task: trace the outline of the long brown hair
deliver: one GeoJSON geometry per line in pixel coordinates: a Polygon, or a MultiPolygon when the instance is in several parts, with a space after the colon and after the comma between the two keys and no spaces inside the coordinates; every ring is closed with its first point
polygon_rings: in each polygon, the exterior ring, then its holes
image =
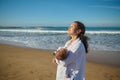
{"type": "Polygon", "coordinates": [[[81,29],[81,33],[79,35],[78,33],[78,38],[81,38],[79,39],[83,42],[85,49],[86,53],[88,53],[88,40],[89,38],[83,34],[85,34],[85,25],[82,23],[78,21],[74,21],[74,23],[77,23],[77,29],[81,29]]]}

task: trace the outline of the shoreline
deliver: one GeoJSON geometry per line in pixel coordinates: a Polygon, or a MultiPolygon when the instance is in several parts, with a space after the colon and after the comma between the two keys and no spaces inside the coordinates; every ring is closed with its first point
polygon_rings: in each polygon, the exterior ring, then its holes
{"type": "MultiPolygon", "coordinates": [[[[0,44],[0,64],[3,66],[0,66],[0,80],[55,80],[57,65],[53,64],[52,63],[52,59],[53,55],[51,54],[50,53],[54,52],[51,50],[36,49],[26,48],[14,46],[2,44],[0,44]]],[[[120,53],[116,53],[113,56],[114,52],[109,52],[110,56],[109,58],[108,51],[89,51],[91,52],[87,54],[86,71],[86,80],[120,80],[120,67],[115,65],[119,62],[117,62],[114,64],[110,65],[107,63],[103,63],[103,64],[98,61],[104,60],[102,59],[108,60],[112,58],[112,60],[115,59],[112,62],[112,63],[118,59],[119,56],[118,55],[120,53]],[[103,57],[103,54],[107,54],[105,55],[103,57]],[[100,54],[100,55],[97,54],[101,53],[100,54]],[[96,55],[93,55],[94,54],[96,55]],[[117,59],[116,57],[117,56],[117,59]]],[[[111,63],[111,60],[110,61],[111,63]]]]}
{"type": "MultiPolygon", "coordinates": [[[[87,54],[86,57],[87,61],[99,64],[109,65],[115,67],[120,67],[120,59],[119,61],[120,55],[120,51],[114,50],[108,51],[110,50],[96,50],[90,49],[87,54]]],[[[51,50],[45,49],[41,49],[26,47],[13,45],[5,44],[1,44],[0,42],[0,45],[4,45],[17,47],[29,49],[39,50],[48,51],[52,52],[56,50],[50,49],[51,50]]]]}
{"type": "MultiPolygon", "coordinates": [[[[1,46],[1,44],[4,45],[13,46],[25,48],[35,49],[40,50],[46,50],[55,51],[55,49],[45,49],[39,48],[35,48],[24,46],[16,45],[5,43],[0,43],[1,46]]],[[[91,48],[90,50],[89,48],[89,52],[94,51],[109,51],[107,52],[111,51],[116,52],[120,52],[120,50],[99,50],[91,48]]]]}

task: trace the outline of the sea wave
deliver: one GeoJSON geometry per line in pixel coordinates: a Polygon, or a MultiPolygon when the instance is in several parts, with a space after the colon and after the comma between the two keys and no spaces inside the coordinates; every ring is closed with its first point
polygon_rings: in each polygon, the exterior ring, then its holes
{"type": "MultiPolygon", "coordinates": [[[[64,46],[65,43],[68,39],[69,41],[69,35],[67,35],[67,30],[48,30],[32,29],[0,29],[0,43],[5,44],[15,45],[16,46],[27,47],[39,49],[51,49],[55,50],[60,46],[64,46]]],[[[110,31],[106,30],[107,31],[103,30],[99,31],[95,30],[88,30],[87,29],[86,34],[89,38],[88,44],[89,42],[89,48],[99,50],[120,50],[120,38],[119,40],[120,34],[120,30],[117,31],[113,30],[110,31]]]]}
{"type": "Polygon", "coordinates": [[[3,30],[0,30],[1,31],[14,32],[23,32],[36,33],[67,33],[67,31],[63,31],[51,30],[13,30],[15,29],[11,30],[1,29],[3,30]]]}
{"type": "MultiPolygon", "coordinates": [[[[29,29],[31,30],[27,29],[22,30],[10,29],[0,29],[0,32],[19,32],[32,33],[67,33],[67,31],[59,30],[41,30],[29,29]]],[[[120,31],[86,31],[87,34],[120,34],[120,31]]]]}
{"type": "Polygon", "coordinates": [[[86,33],[91,34],[120,34],[120,31],[86,31],[86,33]]]}

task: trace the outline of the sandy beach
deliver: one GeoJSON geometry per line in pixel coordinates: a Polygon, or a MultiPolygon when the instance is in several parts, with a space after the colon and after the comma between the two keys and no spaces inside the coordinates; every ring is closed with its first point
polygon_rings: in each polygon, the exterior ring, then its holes
{"type": "MultiPolygon", "coordinates": [[[[52,57],[53,57],[51,53],[54,51],[50,50],[34,49],[29,48],[25,48],[0,44],[0,80],[55,80],[56,73],[56,69],[57,65],[53,64],[52,61],[52,57]]],[[[91,50],[87,55],[86,72],[86,80],[120,80],[120,51],[97,51],[91,50]]]]}

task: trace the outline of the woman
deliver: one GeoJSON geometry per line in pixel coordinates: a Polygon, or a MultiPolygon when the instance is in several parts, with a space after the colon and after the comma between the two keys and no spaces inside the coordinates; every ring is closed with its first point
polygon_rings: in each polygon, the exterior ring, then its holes
{"type": "Polygon", "coordinates": [[[55,62],[58,64],[57,69],[57,71],[56,80],[85,80],[85,70],[86,58],[86,54],[88,51],[87,37],[83,35],[85,34],[85,28],[84,24],[78,21],[74,21],[70,26],[68,30],[68,34],[70,35],[70,40],[67,42],[66,42],[65,46],[67,49],[69,53],[68,57],[64,60],[57,60],[55,57],[55,62]],[[70,75],[67,77],[65,77],[65,74],[70,75]],[[66,71],[67,69],[67,73],[66,71]]]}

